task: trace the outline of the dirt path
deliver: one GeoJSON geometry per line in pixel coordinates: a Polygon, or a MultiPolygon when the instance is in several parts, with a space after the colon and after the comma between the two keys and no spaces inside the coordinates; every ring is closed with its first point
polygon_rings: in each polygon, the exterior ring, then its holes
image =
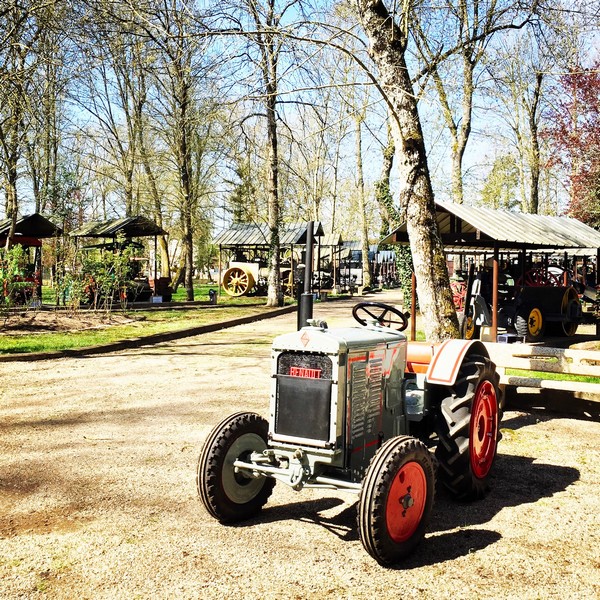
{"type": "MultiPolygon", "coordinates": [[[[380,568],[362,549],[355,527],[355,496],[325,491],[294,492],[279,484],[262,515],[244,526],[224,527],[212,520],[202,508],[195,491],[195,464],[205,435],[221,418],[240,409],[266,413],[268,404],[271,337],[295,329],[295,314],[215,333],[120,353],[36,362],[0,363],[0,598],[273,598],[572,598],[593,599],[600,596],[600,423],[508,411],[503,422],[504,436],[490,495],[482,502],[467,505],[454,503],[440,491],[429,533],[416,554],[398,570],[380,568]]],[[[331,326],[349,323],[351,302],[317,305],[316,316],[324,316],[331,326]]]]}

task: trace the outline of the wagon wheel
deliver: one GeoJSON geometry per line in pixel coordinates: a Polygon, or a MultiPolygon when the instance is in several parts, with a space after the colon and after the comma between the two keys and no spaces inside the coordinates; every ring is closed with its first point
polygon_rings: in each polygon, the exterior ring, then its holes
{"type": "Polygon", "coordinates": [[[404,331],[408,325],[408,319],[406,314],[402,313],[399,309],[385,303],[373,302],[360,302],[355,305],[352,310],[352,315],[357,322],[362,325],[366,325],[368,320],[373,319],[380,323],[381,325],[396,329],[398,331],[404,331]]]}
{"type": "Polygon", "coordinates": [[[480,335],[481,326],[476,324],[473,315],[469,314],[465,315],[464,313],[458,313],[459,327],[463,337],[465,340],[479,339],[480,335]]]}
{"type": "Polygon", "coordinates": [[[466,296],[467,286],[466,282],[462,281],[452,281],[450,285],[453,297],[453,302],[456,312],[463,312],[465,308],[465,302],[466,296]]]}
{"type": "Polygon", "coordinates": [[[435,491],[435,473],[432,457],[423,442],[409,436],[402,436],[389,439],[374,456],[368,468],[362,485],[358,509],[358,522],[360,539],[366,551],[382,565],[395,563],[411,554],[424,536],[433,506],[435,491]]]}
{"type": "Polygon", "coordinates": [[[439,467],[440,479],[456,498],[463,500],[470,500],[483,497],[487,490],[488,477],[495,462],[497,445],[500,438],[499,423],[501,418],[500,405],[499,377],[492,362],[486,356],[470,355],[465,358],[460,368],[455,384],[448,389],[448,394],[442,401],[435,423],[439,441],[436,451],[439,467]]]}
{"type": "Polygon", "coordinates": [[[558,277],[552,273],[540,268],[535,268],[528,271],[521,277],[517,280],[516,284],[517,286],[538,287],[550,287],[548,286],[557,287],[562,285],[558,277]]]}
{"type": "Polygon", "coordinates": [[[240,267],[231,267],[224,273],[222,283],[224,291],[229,295],[235,297],[242,296],[249,293],[255,284],[253,275],[248,271],[240,267]]]}
{"type": "Polygon", "coordinates": [[[240,412],[229,416],[214,428],[207,438],[199,458],[197,470],[197,487],[200,498],[210,514],[221,522],[234,522],[244,520],[258,513],[270,497],[275,483],[273,479],[262,476],[253,477],[237,471],[233,464],[236,459],[247,460],[253,452],[261,452],[267,448],[268,422],[255,413],[240,412]]]}

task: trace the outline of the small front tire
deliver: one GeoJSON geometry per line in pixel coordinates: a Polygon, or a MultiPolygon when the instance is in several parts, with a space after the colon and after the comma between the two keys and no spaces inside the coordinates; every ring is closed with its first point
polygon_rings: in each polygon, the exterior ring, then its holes
{"type": "Polygon", "coordinates": [[[515,328],[518,335],[524,337],[526,342],[536,342],[541,340],[544,336],[546,325],[546,320],[542,311],[539,307],[534,306],[529,308],[519,310],[516,316],[515,323],[515,328]]]}
{"type": "Polygon", "coordinates": [[[409,436],[400,436],[388,440],[372,459],[363,481],[358,508],[358,519],[360,539],[367,552],[382,565],[394,564],[412,553],[424,536],[434,503],[435,487],[435,472],[433,459],[426,447],[421,441],[409,436]]]}
{"type": "Polygon", "coordinates": [[[224,523],[231,523],[247,519],[257,514],[267,501],[271,494],[275,483],[273,479],[261,476],[255,478],[237,471],[233,465],[237,459],[247,461],[253,452],[261,452],[267,448],[268,422],[255,413],[241,412],[227,417],[211,431],[202,449],[197,466],[197,489],[204,506],[213,517],[224,523]]]}

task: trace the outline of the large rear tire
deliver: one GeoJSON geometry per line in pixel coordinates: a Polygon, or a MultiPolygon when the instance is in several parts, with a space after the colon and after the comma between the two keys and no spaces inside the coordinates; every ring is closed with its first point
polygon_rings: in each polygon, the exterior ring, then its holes
{"type": "Polygon", "coordinates": [[[424,536],[434,503],[435,485],[435,471],[432,457],[424,444],[415,438],[408,436],[400,436],[387,441],[372,459],[363,481],[358,508],[358,520],[360,539],[367,552],[383,566],[395,563],[411,554],[424,536]]]}
{"type": "Polygon", "coordinates": [[[449,393],[441,402],[440,409],[436,415],[436,430],[439,440],[436,453],[439,465],[439,475],[442,482],[458,500],[473,500],[483,497],[488,489],[488,477],[495,461],[498,442],[500,438],[499,424],[501,419],[499,377],[492,362],[486,356],[470,355],[465,358],[461,366],[454,386],[448,389],[449,393]]]}
{"type": "Polygon", "coordinates": [[[236,472],[233,462],[238,459],[246,461],[253,452],[262,452],[267,446],[268,425],[267,421],[255,413],[241,412],[228,417],[216,426],[209,435],[200,454],[197,470],[197,489],[204,506],[213,517],[224,523],[236,522],[250,518],[259,512],[270,497],[275,483],[274,479],[266,477],[251,477],[243,473],[236,472]]]}
{"type": "Polygon", "coordinates": [[[550,335],[569,337],[574,336],[578,328],[582,313],[580,300],[576,290],[572,287],[567,287],[561,300],[561,304],[560,309],[562,317],[561,321],[549,322],[547,330],[550,335]]]}

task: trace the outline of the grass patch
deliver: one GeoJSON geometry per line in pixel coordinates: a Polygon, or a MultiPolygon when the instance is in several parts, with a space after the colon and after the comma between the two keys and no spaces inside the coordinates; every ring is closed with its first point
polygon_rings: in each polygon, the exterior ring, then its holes
{"type": "Polygon", "coordinates": [[[180,331],[184,329],[226,321],[256,314],[263,314],[266,310],[263,303],[258,306],[241,306],[225,308],[195,307],[190,309],[131,311],[131,315],[139,319],[132,323],[121,325],[114,325],[101,329],[67,332],[35,333],[27,335],[17,335],[3,334],[0,338],[0,354],[10,354],[55,351],[108,344],[114,342],[162,333],[180,331]]]}
{"type": "Polygon", "coordinates": [[[539,379],[580,382],[589,383],[600,383],[600,377],[576,375],[550,372],[534,371],[518,369],[506,369],[506,375],[522,377],[527,377],[539,379]]]}
{"type": "MultiPolygon", "coordinates": [[[[227,295],[221,288],[221,292],[218,303],[227,305],[266,304],[266,296],[252,296],[232,297],[227,295]]],[[[194,284],[194,301],[209,302],[209,290],[219,292],[219,284],[194,284]]],[[[51,306],[56,305],[56,292],[54,288],[46,284],[42,286],[42,300],[43,304],[51,306]]],[[[177,290],[172,296],[172,302],[186,302],[186,288],[180,285],[177,290]]]]}

